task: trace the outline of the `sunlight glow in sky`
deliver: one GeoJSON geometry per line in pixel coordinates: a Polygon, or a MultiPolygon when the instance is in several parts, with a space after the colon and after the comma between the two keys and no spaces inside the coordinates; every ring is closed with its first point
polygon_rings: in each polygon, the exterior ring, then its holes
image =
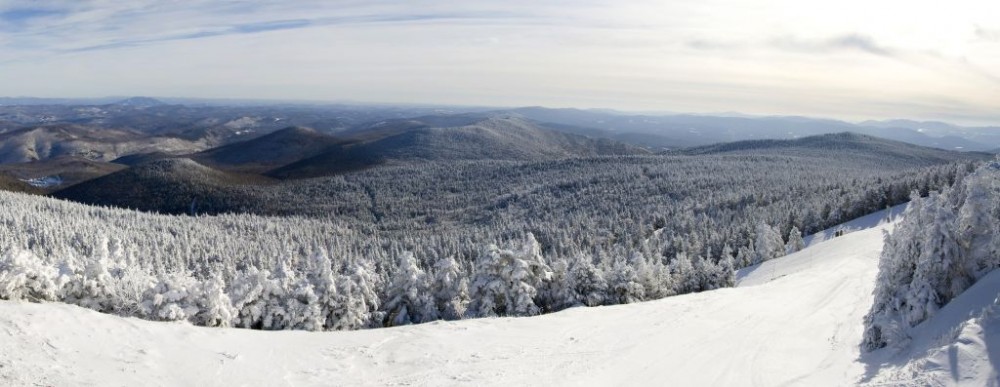
{"type": "Polygon", "coordinates": [[[710,112],[822,116],[853,120],[890,117],[947,120],[961,123],[1000,124],[1000,0],[908,1],[681,0],[669,1],[396,1],[90,0],[20,1],[0,0],[0,96],[77,97],[132,95],[513,106],[598,107],[637,111],[710,112]]]}

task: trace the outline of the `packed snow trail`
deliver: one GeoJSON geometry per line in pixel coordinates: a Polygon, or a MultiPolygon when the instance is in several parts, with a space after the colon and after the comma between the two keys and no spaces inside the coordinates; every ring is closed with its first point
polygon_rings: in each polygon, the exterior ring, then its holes
{"type": "Polygon", "coordinates": [[[679,296],[651,302],[609,307],[577,308],[538,317],[481,319],[351,332],[273,332],[195,327],[182,323],[160,323],[106,315],[69,305],[0,302],[0,385],[454,385],[724,385],[728,386],[829,385],[843,386],[857,383],[865,375],[865,364],[859,361],[863,316],[870,307],[883,229],[891,226],[882,225],[819,243],[802,251],[741,272],[740,287],[679,296]]]}

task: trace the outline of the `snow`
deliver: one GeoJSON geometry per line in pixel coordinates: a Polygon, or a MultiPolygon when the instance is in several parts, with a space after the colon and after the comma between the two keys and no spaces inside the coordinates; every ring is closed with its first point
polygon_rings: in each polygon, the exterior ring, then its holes
{"type": "Polygon", "coordinates": [[[821,242],[834,237],[839,230],[844,234],[857,231],[870,229],[899,219],[906,209],[908,204],[904,203],[896,206],[861,217],[852,220],[805,237],[804,241],[807,246],[821,242]]]}
{"type": "Polygon", "coordinates": [[[0,385],[481,385],[771,385],[840,386],[867,382],[875,384],[985,385],[996,382],[996,372],[988,354],[996,355],[1000,324],[989,324],[997,318],[976,311],[993,304],[1000,287],[1000,274],[993,273],[921,327],[910,348],[861,355],[862,318],[871,305],[882,233],[893,225],[869,221],[867,228],[811,245],[802,251],[740,271],[738,287],[672,297],[657,301],[608,307],[580,308],[529,318],[490,318],[347,332],[259,331],[197,327],[184,323],[163,323],[106,315],[70,305],[0,301],[0,385]]]}
{"type": "Polygon", "coordinates": [[[59,176],[48,176],[44,177],[34,178],[22,180],[32,186],[39,188],[48,188],[60,185],[63,183],[63,179],[59,176]]]}
{"type": "Polygon", "coordinates": [[[942,381],[957,385],[978,386],[1000,386],[1000,376],[997,371],[1000,366],[1000,271],[994,271],[980,280],[940,310],[935,317],[915,327],[912,332],[914,339],[907,347],[895,352],[888,351],[871,355],[870,363],[882,365],[879,374],[874,379],[873,384],[938,384],[942,381]]]}

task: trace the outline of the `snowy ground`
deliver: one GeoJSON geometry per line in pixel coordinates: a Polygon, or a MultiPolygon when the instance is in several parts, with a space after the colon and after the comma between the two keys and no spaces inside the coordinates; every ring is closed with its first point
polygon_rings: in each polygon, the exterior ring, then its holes
{"type": "Polygon", "coordinates": [[[996,381],[997,344],[1000,324],[989,324],[997,318],[969,316],[992,302],[1000,289],[1000,276],[996,272],[974,287],[975,297],[959,297],[959,305],[944,318],[934,319],[910,348],[860,356],[862,317],[870,307],[883,228],[876,220],[852,233],[817,244],[795,254],[740,272],[740,287],[615,307],[578,308],[539,317],[468,320],[354,332],[268,332],[194,327],[179,323],[158,323],[105,315],[69,305],[0,302],[0,385],[453,385],[700,385],[739,386],[890,384],[951,384],[956,381],[978,386],[996,381]]]}

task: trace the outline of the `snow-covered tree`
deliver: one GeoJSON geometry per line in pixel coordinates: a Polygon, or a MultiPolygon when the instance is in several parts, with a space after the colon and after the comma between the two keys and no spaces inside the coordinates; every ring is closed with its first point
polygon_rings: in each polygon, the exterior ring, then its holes
{"type": "MultiPolygon", "coordinates": [[[[634,268],[625,258],[620,257],[615,260],[609,277],[609,291],[612,302],[620,304],[625,304],[639,302],[645,300],[645,288],[640,281],[639,277],[634,268]]],[[[641,260],[645,260],[640,256],[632,257],[631,261],[641,260]]]]}
{"type": "Polygon", "coordinates": [[[426,273],[417,266],[417,261],[411,252],[404,252],[398,260],[398,265],[387,290],[388,298],[383,305],[386,315],[383,324],[387,326],[397,326],[436,320],[439,316],[430,289],[426,273]]]}
{"type": "Polygon", "coordinates": [[[777,230],[766,223],[758,223],[756,230],[754,250],[756,254],[752,264],[758,264],[771,259],[782,256],[785,251],[785,244],[777,230]]]}
{"type": "Polygon", "coordinates": [[[467,280],[458,263],[452,256],[446,256],[438,260],[434,267],[432,289],[439,314],[443,319],[450,320],[460,319],[465,313],[466,307],[469,301],[469,293],[467,280]]]}
{"type": "Polygon", "coordinates": [[[959,295],[987,272],[1000,265],[1000,257],[995,254],[998,243],[996,224],[1000,217],[996,203],[1000,196],[997,186],[1000,182],[1000,166],[994,163],[982,167],[964,179],[957,180],[959,185],[939,193],[931,192],[927,198],[922,198],[915,191],[901,221],[890,235],[886,235],[883,251],[880,259],[873,306],[865,318],[865,331],[862,347],[868,350],[905,343],[908,337],[909,329],[930,318],[949,301],[959,295]]]}
{"type": "Polygon", "coordinates": [[[790,254],[801,250],[805,248],[805,243],[800,230],[796,226],[792,226],[787,239],[788,240],[785,246],[785,250],[786,254],[790,254]]]}
{"type": "Polygon", "coordinates": [[[58,270],[39,259],[28,252],[7,250],[0,255],[0,299],[13,300],[24,300],[36,302],[41,301],[52,301],[57,300],[60,287],[57,281],[58,270]]]}
{"type": "Polygon", "coordinates": [[[363,328],[373,326],[375,321],[382,321],[381,315],[378,311],[380,300],[376,292],[375,278],[368,263],[361,261],[350,263],[346,268],[347,272],[338,277],[338,287],[339,305],[341,309],[335,312],[336,323],[332,329],[347,330],[363,328]]]}
{"type": "Polygon", "coordinates": [[[587,258],[582,257],[573,260],[569,269],[568,282],[576,298],[573,304],[580,304],[588,306],[596,306],[604,304],[608,296],[608,284],[600,270],[587,258]]]}
{"type": "Polygon", "coordinates": [[[540,314],[541,309],[535,302],[538,290],[544,282],[550,279],[551,271],[542,258],[540,247],[532,234],[528,233],[522,248],[518,251],[501,249],[495,245],[490,245],[485,248],[477,262],[477,273],[471,287],[472,301],[467,312],[478,317],[501,316],[528,316],[540,314]]]}

